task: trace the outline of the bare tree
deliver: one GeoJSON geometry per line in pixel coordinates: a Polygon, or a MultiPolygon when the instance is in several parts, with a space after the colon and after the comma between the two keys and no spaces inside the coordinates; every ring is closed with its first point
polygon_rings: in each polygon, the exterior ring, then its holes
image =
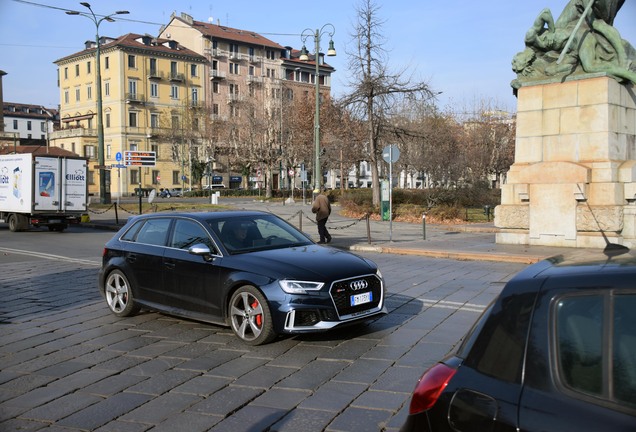
{"type": "Polygon", "coordinates": [[[362,0],[356,8],[356,20],[352,36],[355,43],[355,50],[347,53],[349,57],[349,68],[352,73],[351,92],[343,98],[343,103],[348,106],[353,116],[365,122],[373,186],[373,204],[377,206],[380,202],[378,162],[381,151],[381,142],[389,123],[390,115],[398,100],[406,97],[428,99],[434,96],[427,83],[414,81],[412,77],[407,75],[405,70],[390,72],[388,65],[388,56],[384,46],[385,40],[382,34],[383,21],[379,17],[380,8],[371,0],[362,0]]]}

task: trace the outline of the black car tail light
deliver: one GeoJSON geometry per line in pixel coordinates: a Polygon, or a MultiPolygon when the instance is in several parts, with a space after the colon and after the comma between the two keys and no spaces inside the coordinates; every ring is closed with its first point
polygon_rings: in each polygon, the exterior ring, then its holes
{"type": "Polygon", "coordinates": [[[452,377],[456,373],[456,369],[450,367],[442,363],[438,363],[423,374],[415,388],[411,401],[409,409],[409,414],[413,415],[428,410],[434,405],[452,377]]]}

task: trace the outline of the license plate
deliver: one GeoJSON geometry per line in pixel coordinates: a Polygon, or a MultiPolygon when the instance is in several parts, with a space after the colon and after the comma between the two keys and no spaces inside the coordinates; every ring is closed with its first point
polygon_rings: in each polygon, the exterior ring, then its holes
{"type": "Polygon", "coordinates": [[[61,219],[51,219],[47,222],[52,223],[61,223],[61,219]]]}
{"type": "Polygon", "coordinates": [[[371,302],[372,300],[372,292],[366,292],[368,293],[363,293],[355,295],[352,295],[350,299],[351,301],[351,306],[355,306],[371,302]]]}

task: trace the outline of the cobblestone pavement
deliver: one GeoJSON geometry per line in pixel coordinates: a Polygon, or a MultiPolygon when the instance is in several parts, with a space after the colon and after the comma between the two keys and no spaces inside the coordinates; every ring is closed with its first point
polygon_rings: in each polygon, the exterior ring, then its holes
{"type": "Polygon", "coordinates": [[[147,312],[122,320],[109,313],[95,286],[98,264],[80,260],[49,260],[34,255],[0,260],[0,431],[97,431],[102,432],[181,431],[397,431],[406,416],[411,391],[423,370],[446,354],[455,345],[503,284],[526,264],[505,262],[461,261],[405,255],[360,252],[378,263],[386,279],[388,290],[387,305],[391,313],[369,323],[324,334],[282,338],[266,346],[250,347],[239,342],[228,329],[147,312]]]}

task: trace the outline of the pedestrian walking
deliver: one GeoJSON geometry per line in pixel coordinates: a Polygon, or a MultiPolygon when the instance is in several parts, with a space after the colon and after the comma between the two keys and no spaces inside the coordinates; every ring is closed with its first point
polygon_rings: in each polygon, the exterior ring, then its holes
{"type": "Polygon", "coordinates": [[[327,229],[326,224],[331,212],[331,208],[328,197],[325,194],[325,188],[323,186],[312,204],[312,213],[316,214],[317,227],[320,240],[317,244],[323,244],[331,242],[332,238],[327,229]]]}

